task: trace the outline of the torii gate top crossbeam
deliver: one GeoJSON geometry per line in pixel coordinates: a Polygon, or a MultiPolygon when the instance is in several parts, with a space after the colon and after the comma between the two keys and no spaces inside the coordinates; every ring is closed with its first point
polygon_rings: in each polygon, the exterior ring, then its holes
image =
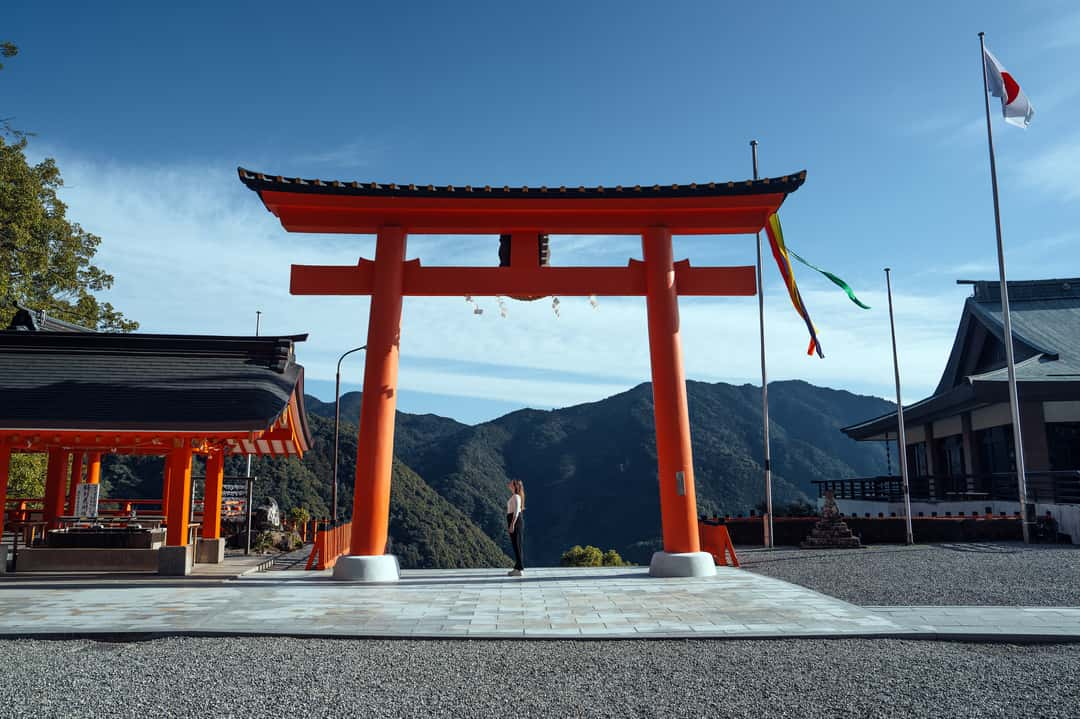
{"type": "Polygon", "coordinates": [[[345,182],[272,176],[239,168],[240,180],[259,195],[268,209],[279,218],[285,229],[296,232],[371,234],[386,226],[400,226],[407,234],[493,234],[530,231],[557,234],[640,234],[648,227],[663,226],[673,234],[750,234],[761,230],[770,214],[775,213],[786,197],[804,183],[805,172],[759,180],[672,185],[597,187],[535,187],[447,186],[345,182]]]}

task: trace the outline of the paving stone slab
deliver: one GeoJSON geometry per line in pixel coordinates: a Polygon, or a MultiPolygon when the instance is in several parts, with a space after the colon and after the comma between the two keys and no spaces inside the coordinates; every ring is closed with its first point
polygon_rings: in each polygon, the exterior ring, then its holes
{"type": "Polygon", "coordinates": [[[0,636],[201,635],[281,635],[325,637],[600,639],[640,638],[887,637],[932,638],[1028,636],[1032,641],[1080,639],[1080,608],[938,607],[859,607],[781,580],[722,566],[714,578],[652,578],[644,568],[533,569],[524,578],[510,578],[499,570],[406,570],[398,584],[380,585],[334,582],[328,572],[279,571],[252,575],[217,584],[159,585],[143,582],[89,586],[0,584],[0,636]]]}

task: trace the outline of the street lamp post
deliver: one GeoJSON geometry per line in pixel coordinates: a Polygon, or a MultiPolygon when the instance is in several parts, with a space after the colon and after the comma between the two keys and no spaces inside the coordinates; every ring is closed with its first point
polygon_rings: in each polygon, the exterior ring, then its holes
{"type": "Polygon", "coordinates": [[[340,356],[337,362],[335,389],[335,411],[334,434],[333,467],[332,498],[332,522],[336,525],[338,518],[338,477],[339,453],[340,396],[341,364],[347,355],[366,349],[366,345],[348,350],[340,356]]]}

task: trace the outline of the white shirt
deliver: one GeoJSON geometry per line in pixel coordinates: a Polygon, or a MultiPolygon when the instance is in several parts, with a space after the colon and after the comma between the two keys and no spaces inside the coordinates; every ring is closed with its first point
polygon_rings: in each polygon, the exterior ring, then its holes
{"type": "Polygon", "coordinates": [[[513,493],[507,503],[507,514],[516,517],[522,511],[521,504],[521,498],[519,494],[513,493]]]}

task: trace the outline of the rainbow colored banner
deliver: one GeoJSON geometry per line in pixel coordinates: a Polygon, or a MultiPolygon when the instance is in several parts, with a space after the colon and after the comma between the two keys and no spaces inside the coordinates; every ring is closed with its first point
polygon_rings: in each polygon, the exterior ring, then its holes
{"type": "Polygon", "coordinates": [[[816,352],[820,358],[825,358],[822,349],[817,337],[815,328],[796,283],[788,251],[785,245],[782,231],[778,216],[774,212],[768,219],[765,227],[770,244],[771,250],[780,272],[785,282],[792,304],[805,323],[810,336],[810,341],[807,354],[812,355],[816,352]]]}

